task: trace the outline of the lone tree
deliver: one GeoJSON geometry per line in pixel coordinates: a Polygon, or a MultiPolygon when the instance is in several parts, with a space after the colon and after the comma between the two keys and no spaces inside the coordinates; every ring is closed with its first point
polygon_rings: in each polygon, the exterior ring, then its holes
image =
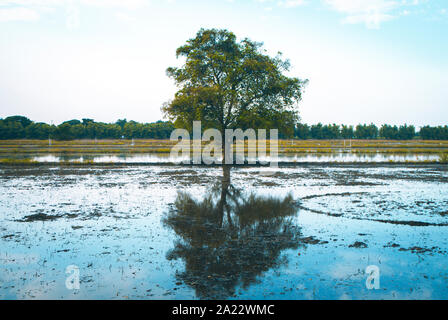
{"type": "Polygon", "coordinates": [[[174,99],[164,104],[162,110],[167,117],[174,122],[176,127],[191,130],[193,121],[200,120],[204,129],[215,128],[224,133],[225,129],[245,128],[263,128],[267,129],[278,128],[281,135],[289,136],[293,134],[294,126],[299,119],[297,107],[302,95],[303,88],[307,81],[283,75],[289,70],[290,65],[288,60],[283,60],[279,52],[276,57],[268,56],[260,43],[245,39],[239,42],[233,33],[226,30],[208,29],[200,29],[195,38],[187,41],[185,45],[178,48],[176,52],[177,57],[184,57],[186,62],[179,68],[173,67],[167,68],[167,73],[175,82],[179,89],[175,95],[174,99]]]}

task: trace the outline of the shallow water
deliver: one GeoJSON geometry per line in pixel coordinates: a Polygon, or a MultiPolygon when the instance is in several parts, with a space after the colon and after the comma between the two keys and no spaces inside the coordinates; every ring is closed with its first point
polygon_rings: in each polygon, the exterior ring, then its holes
{"type": "MultiPolygon", "coordinates": [[[[278,162],[367,162],[386,162],[393,161],[397,162],[414,161],[437,161],[440,157],[436,154],[388,154],[374,153],[370,154],[340,153],[328,154],[304,153],[302,154],[282,154],[278,156],[278,162]]],[[[48,162],[69,161],[78,161],[91,160],[97,163],[106,163],[108,162],[119,163],[179,163],[189,159],[180,157],[173,157],[168,154],[156,154],[128,155],[121,155],[73,156],[59,156],[51,155],[34,157],[33,160],[40,162],[48,162]]],[[[260,158],[261,161],[272,162],[269,157],[260,158]]]]}
{"type": "Polygon", "coordinates": [[[299,165],[280,168],[274,172],[267,168],[233,168],[229,173],[216,167],[118,165],[75,168],[44,164],[37,166],[0,166],[0,299],[68,298],[131,299],[411,299],[448,299],[448,237],[448,171],[446,166],[434,165],[299,165]],[[380,289],[367,290],[365,268],[371,264],[380,268],[380,289]],[[66,268],[72,264],[80,268],[80,290],[66,288],[66,268]]]}
{"type": "MultiPolygon", "coordinates": [[[[35,161],[44,163],[92,161],[96,163],[109,163],[162,164],[167,163],[178,164],[189,159],[188,157],[172,156],[168,153],[131,154],[131,153],[104,155],[106,154],[72,154],[68,153],[60,154],[30,154],[26,155],[22,154],[6,154],[0,155],[0,158],[19,159],[29,159],[35,161]]],[[[439,154],[423,153],[370,153],[362,153],[340,152],[336,152],[330,153],[318,153],[314,152],[291,154],[279,154],[277,161],[283,163],[334,162],[342,163],[347,162],[365,163],[366,162],[422,162],[429,161],[433,162],[439,160],[439,154]]],[[[271,158],[268,156],[251,160],[271,162],[271,158]]]]}

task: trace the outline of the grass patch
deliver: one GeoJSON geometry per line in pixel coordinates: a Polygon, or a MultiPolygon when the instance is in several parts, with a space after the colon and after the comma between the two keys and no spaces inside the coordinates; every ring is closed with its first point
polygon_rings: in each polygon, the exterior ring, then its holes
{"type": "Polygon", "coordinates": [[[6,158],[8,159],[0,159],[0,163],[3,164],[35,164],[40,163],[36,161],[31,159],[12,159],[6,158]]]}

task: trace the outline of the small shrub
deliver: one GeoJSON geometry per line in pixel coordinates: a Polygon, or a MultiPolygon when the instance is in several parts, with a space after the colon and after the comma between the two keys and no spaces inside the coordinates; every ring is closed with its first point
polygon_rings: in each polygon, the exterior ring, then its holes
{"type": "Polygon", "coordinates": [[[439,156],[439,163],[447,164],[448,162],[448,153],[441,153],[439,156]]]}

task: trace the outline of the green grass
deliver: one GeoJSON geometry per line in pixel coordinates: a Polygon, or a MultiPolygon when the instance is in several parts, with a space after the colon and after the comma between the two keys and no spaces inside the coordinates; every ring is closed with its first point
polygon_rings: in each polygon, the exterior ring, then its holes
{"type": "Polygon", "coordinates": [[[13,159],[7,158],[5,159],[0,159],[0,163],[3,164],[37,164],[38,162],[34,160],[30,159],[13,159]]]}
{"type": "MultiPolygon", "coordinates": [[[[0,141],[0,155],[6,159],[10,155],[25,154],[23,155],[64,154],[71,154],[75,155],[92,154],[169,154],[172,147],[178,142],[167,140],[145,139],[135,139],[133,144],[131,140],[117,140],[96,140],[52,141],[51,145],[45,140],[6,140],[0,141]]],[[[346,153],[369,154],[379,153],[386,154],[433,154],[435,155],[448,153],[448,141],[435,141],[415,140],[403,141],[381,140],[296,140],[278,140],[278,146],[279,154],[287,154],[289,155],[310,153],[315,154],[335,154],[346,153]]],[[[268,139],[266,142],[266,151],[269,152],[270,144],[268,139]]],[[[245,151],[252,150],[246,142],[244,149],[245,151]]],[[[205,146],[209,142],[203,142],[201,146],[205,146]]]]}

